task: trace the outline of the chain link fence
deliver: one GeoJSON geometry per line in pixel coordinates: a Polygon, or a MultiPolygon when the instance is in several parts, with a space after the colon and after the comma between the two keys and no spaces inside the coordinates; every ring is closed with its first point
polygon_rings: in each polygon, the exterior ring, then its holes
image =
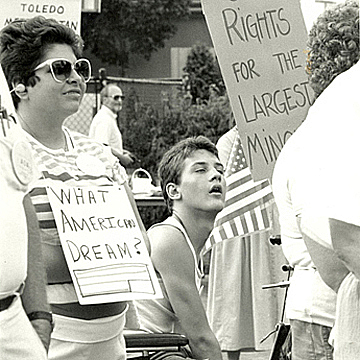
{"type": "Polygon", "coordinates": [[[88,135],[91,122],[93,117],[100,107],[100,98],[99,93],[105,83],[116,83],[122,90],[125,96],[124,105],[126,104],[126,95],[132,90],[136,91],[137,101],[143,104],[149,104],[160,114],[164,113],[168,107],[171,98],[176,95],[183,85],[183,81],[178,79],[134,79],[110,77],[101,80],[97,78],[91,79],[88,85],[88,90],[84,97],[77,113],[70,116],[64,123],[65,126],[72,130],[88,135]]]}
{"type": "Polygon", "coordinates": [[[99,96],[95,93],[86,93],[81,103],[78,111],[74,114],[67,118],[64,123],[65,126],[74,131],[79,132],[83,134],[88,135],[90,126],[94,113],[96,109],[96,96],[99,96]]]}

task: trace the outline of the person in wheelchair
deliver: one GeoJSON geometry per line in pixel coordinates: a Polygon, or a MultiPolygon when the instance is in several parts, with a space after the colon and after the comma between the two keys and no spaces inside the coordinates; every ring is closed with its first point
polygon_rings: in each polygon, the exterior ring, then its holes
{"type": "Polygon", "coordinates": [[[225,189],[224,168],[219,159],[217,149],[211,141],[202,136],[198,136],[180,141],[165,154],[159,165],[159,176],[164,197],[171,215],[163,222],[153,225],[148,232],[151,247],[150,253],[165,298],[158,300],[141,300],[136,302],[141,328],[152,333],[178,333],[183,334],[188,338],[191,351],[190,357],[197,359],[222,360],[222,356],[219,344],[209,325],[205,310],[200,295],[201,282],[203,275],[199,268],[200,253],[213,227],[216,215],[223,209],[225,200],[225,189]]]}

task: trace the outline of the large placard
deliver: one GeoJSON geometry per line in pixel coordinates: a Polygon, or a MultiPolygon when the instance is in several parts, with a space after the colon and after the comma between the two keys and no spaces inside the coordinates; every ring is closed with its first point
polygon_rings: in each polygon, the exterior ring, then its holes
{"type": "Polygon", "coordinates": [[[63,186],[47,186],[47,192],[56,223],[64,253],[80,304],[92,304],[139,299],[145,299],[162,298],[162,293],[145,244],[143,234],[138,223],[124,186],[84,187],[69,187],[63,186]]]}
{"type": "Polygon", "coordinates": [[[202,0],[203,8],[221,70],[228,92],[248,164],[255,180],[271,178],[273,167],[280,151],[287,140],[305,118],[309,107],[313,102],[313,93],[309,85],[305,70],[307,53],[306,49],[307,33],[300,6],[299,0],[220,0],[202,0]]]}
{"type": "Polygon", "coordinates": [[[10,1],[2,1],[1,5],[0,20],[0,28],[1,28],[7,25],[11,22],[17,19],[30,18],[40,15],[49,18],[53,18],[72,29],[77,33],[80,34],[81,22],[80,23],[81,15],[81,0],[60,0],[62,1],[36,0],[27,1],[19,0],[12,0],[10,1]]]}

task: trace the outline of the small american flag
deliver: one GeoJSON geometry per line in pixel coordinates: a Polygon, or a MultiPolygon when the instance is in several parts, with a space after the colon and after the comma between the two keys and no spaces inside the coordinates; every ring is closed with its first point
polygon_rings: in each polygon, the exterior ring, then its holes
{"type": "Polygon", "coordinates": [[[271,186],[268,180],[257,181],[253,181],[251,173],[244,156],[239,134],[237,134],[226,166],[225,176],[227,187],[226,200],[224,209],[218,214],[215,220],[214,228],[210,236],[205,245],[205,251],[216,243],[224,240],[233,238],[237,236],[246,235],[253,232],[266,229],[270,227],[270,222],[267,209],[274,201],[271,186]]]}

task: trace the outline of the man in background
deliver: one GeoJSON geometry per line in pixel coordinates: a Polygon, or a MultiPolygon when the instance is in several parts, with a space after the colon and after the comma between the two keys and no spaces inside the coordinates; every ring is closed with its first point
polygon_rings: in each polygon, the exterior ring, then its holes
{"type": "Polygon", "coordinates": [[[124,167],[131,165],[135,160],[135,156],[130,152],[123,148],[123,144],[122,135],[117,124],[117,115],[122,109],[124,97],[122,90],[116,84],[108,84],[100,91],[101,108],[95,116],[91,124],[89,132],[89,136],[102,143],[111,147],[113,153],[124,167]]]}

